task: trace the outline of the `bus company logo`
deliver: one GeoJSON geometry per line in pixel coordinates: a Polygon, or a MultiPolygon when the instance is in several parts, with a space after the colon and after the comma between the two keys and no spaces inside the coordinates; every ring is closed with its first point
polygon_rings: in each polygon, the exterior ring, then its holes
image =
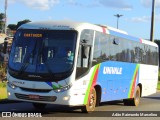
{"type": "Polygon", "coordinates": [[[41,78],[41,76],[35,75],[28,75],[28,77],[37,78],[41,78]]]}
{"type": "Polygon", "coordinates": [[[121,67],[104,67],[103,70],[103,74],[111,74],[122,75],[123,68],[121,67]]]}

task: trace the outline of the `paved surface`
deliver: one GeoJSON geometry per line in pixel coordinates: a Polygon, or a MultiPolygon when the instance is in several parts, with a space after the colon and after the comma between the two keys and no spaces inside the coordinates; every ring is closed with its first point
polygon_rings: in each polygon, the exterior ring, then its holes
{"type": "Polygon", "coordinates": [[[2,112],[9,112],[26,113],[42,113],[42,116],[45,117],[49,117],[53,119],[53,117],[62,117],[62,119],[69,119],[72,117],[87,117],[89,120],[89,117],[101,117],[101,120],[103,116],[106,117],[110,117],[114,114],[118,116],[120,114],[121,116],[123,112],[125,113],[138,114],[136,113],[141,114],[139,113],[145,114],[145,111],[150,111],[146,113],[149,114],[151,113],[153,119],[154,114],[158,114],[160,117],[160,113],[157,111],[160,111],[160,92],[158,91],[157,93],[147,97],[141,98],[140,106],[139,107],[129,106],[124,106],[122,102],[123,101],[118,101],[102,103],[102,105],[96,108],[96,112],[89,114],[81,113],[81,109],[80,111],[79,107],[71,107],[56,105],[47,105],[46,109],[38,111],[35,110],[31,103],[23,102],[19,102],[17,103],[13,101],[8,103],[6,103],[6,101],[0,103],[0,117],[2,112]],[[135,112],[130,112],[132,111],[137,111],[135,112]]]}

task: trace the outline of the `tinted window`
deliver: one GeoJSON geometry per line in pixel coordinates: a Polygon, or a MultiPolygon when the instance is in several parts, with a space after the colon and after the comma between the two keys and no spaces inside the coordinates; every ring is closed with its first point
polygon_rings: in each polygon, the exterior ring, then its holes
{"type": "Polygon", "coordinates": [[[107,35],[100,32],[96,32],[96,35],[94,45],[94,50],[93,59],[95,59],[98,63],[104,61],[109,60],[109,55],[110,57],[109,50],[110,48],[109,43],[110,45],[109,41],[109,37],[107,35]]]}
{"type": "Polygon", "coordinates": [[[19,30],[16,34],[13,44],[10,56],[9,64],[9,68],[11,68],[18,71],[23,69],[23,72],[35,73],[37,74],[41,73],[45,74],[49,72],[52,73],[60,73],[69,71],[72,69],[74,61],[75,48],[76,42],[76,37],[77,35],[75,31],[60,31],[40,30],[19,30]]]}
{"type": "Polygon", "coordinates": [[[153,65],[158,65],[158,48],[140,43],[138,42],[126,39],[117,37],[112,35],[108,35],[100,32],[96,32],[95,42],[94,47],[94,58],[97,62],[98,63],[103,62],[107,60],[118,61],[124,62],[137,63],[153,65]]]}

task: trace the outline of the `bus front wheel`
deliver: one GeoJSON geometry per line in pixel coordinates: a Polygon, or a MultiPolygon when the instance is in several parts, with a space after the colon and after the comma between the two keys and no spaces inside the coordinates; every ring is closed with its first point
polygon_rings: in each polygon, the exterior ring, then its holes
{"type": "Polygon", "coordinates": [[[82,112],[87,113],[93,112],[95,110],[96,104],[96,92],[95,88],[93,88],[90,93],[89,95],[88,102],[86,105],[81,108],[82,112]]]}

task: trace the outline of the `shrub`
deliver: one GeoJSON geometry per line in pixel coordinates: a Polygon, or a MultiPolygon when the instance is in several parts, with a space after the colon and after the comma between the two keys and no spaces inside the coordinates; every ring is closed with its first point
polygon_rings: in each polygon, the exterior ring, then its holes
{"type": "Polygon", "coordinates": [[[6,78],[7,68],[7,64],[2,62],[0,62],[0,81],[1,81],[6,78]]]}

